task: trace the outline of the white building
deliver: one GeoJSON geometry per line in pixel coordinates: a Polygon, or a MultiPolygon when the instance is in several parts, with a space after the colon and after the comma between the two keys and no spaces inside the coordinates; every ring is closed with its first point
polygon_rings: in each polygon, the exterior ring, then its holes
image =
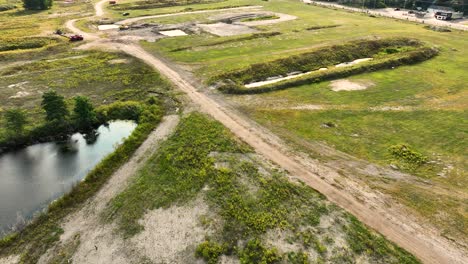
{"type": "Polygon", "coordinates": [[[462,12],[457,12],[452,8],[451,7],[437,6],[433,5],[428,8],[427,11],[430,15],[435,17],[436,19],[443,20],[460,19],[464,16],[462,12]]]}

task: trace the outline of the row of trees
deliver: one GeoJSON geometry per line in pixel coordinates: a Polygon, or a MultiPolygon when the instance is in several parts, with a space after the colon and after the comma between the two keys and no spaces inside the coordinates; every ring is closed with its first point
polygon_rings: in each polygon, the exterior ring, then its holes
{"type": "Polygon", "coordinates": [[[24,8],[31,10],[45,10],[51,8],[53,3],[53,0],[23,0],[23,4],[24,8]]]}
{"type": "MultiPolygon", "coordinates": [[[[60,95],[55,91],[48,91],[43,94],[41,106],[46,115],[45,118],[46,122],[52,125],[57,124],[62,124],[71,122],[79,129],[90,129],[96,124],[97,120],[96,113],[93,106],[88,98],[83,96],[76,96],[73,98],[74,102],[74,107],[71,115],[66,104],[64,97],[60,95]]],[[[17,108],[7,110],[4,114],[5,124],[6,131],[11,135],[23,135],[25,131],[25,128],[28,123],[27,115],[25,111],[17,108]]]]}

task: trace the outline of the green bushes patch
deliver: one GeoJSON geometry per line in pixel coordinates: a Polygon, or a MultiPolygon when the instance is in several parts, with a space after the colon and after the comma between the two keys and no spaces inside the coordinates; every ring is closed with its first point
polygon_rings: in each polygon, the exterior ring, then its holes
{"type": "Polygon", "coordinates": [[[17,8],[16,5],[8,4],[1,4],[0,7],[0,12],[5,11],[11,10],[17,8]]]}
{"type": "Polygon", "coordinates": [[[57,40],[52,38],[38,37],[31,37],[29,38],[23,38],[3,39],[0,43],[0,52],[7,51],[15,50],[32,49],[40,48],[46,46],[59,42],[57,40]]]}
{"type": "Polygon", "coordinates": [[[341,78],[360,73],[409,64],[421,62],[437,55],[438,51],[432,48],[422,47],[421,43],[415,40],[409,39],[393,39],[356,41],[342,45],[337,45],[329,47],[321,48],[315,51],[285,58],[266,63],[254,64],[247,68],[226,73],[215,77],[210,80],[211,83],[221,82],[222,84],[217,88],[226,93],[243,94],[252,94],[284,89],[300,85],[314,83],[332,79],[341,78]],[[289,73],[294,72],[308,72],[312,71],[311,73],[295,78],[271,84],[253,88],[245,88],[244,84],[258,81],[262,81],[269,77],[276,76],[285,76],[289,73]],[[376,56],[371,62],[363,63],[348,67],[333,67],[333,65],[371,56],[376,56]],[[325,71],[316,71],[323,67],[330,67],[325,71]]]}
{"type": "Polygon", "coordinates": [[[134,183],[126,190],[114,198],[105,218],[116,217],[125,236],[131,236],[139,232],[143,228],[136,222],[147,210],[168,206],[176,201],[182,202],[194,197],[206,183],[209,178],[213,176],[212,161],[208,154],[213,151],[244,152],[243,148],[239,146],[232,139],[222,125],[199,114],[193,114],[183,119],[173,135],[168,139],[155,156],[153,156],[142,170],[134,183]]]}
{"type": "Polygon", "coordinates": [[[397,144],[399,145],[394,145],[389,148],[389,151],[393,157],[397,159],[413,165],[419,166],[427,162],[427,157],[420,153],[412,149],[408,146],[403,144],[397,144]]]}
{"type": "MultiPolygon", "coordinates": [[[[329,260],[341,257],[331,249],[333,240],[323,238],[323,231],[317,231],[321,216],[334,212],[333,217],[343,217],[335,222],[339,230],[348,226],[346,215],[334,206],[328,206],[322,195],[305,185],[291,182],[279,172],[265,168],[266,172],[259,170],[259,164],[248,154],[249,148],[233,139],[231,134],[219,123],[199,113],[192,113],[182,119],[174,133],[147,162],[139,174],[126,190],[114,198],[103,216],[104,221],[115,220],[126,238],[141,231],[143,227],[138,224],[138,220],[149,210],[183,205],[194,200],[207,203],[210,209],[208,214],[200,216],[200,224],[205,228],[210,228],[214,222],[215,229],[208,232],[204,241],[198,244],[193,254],[207,263],[217,263],[223,255],[239,259],[241,263],[275,263],[286,261],[293,263],[308,263],[310,255],[306,252],[313,251],[320,255],[319,259],[329,260]],[[291,243],[297,243],[302,249],[297,251],[282,252],[264,239],[267,232],[284,232],[291,234],[291,243]]],[[[374,239],[389,249],[381,252],[383,260],[390,259],[389,263],[396,263],[394,254],[404,255],[409,253],[396,248],[382,237],[372,233],[362,226],[374,239]],[[399,254],[391,250],[400,250],[399,254]]],[[[347,257],[352,260],[362,254],[369,254],[368,250],[378,249],[373,239],[365,251],[346,251],[341,258],[347,257]]]]}

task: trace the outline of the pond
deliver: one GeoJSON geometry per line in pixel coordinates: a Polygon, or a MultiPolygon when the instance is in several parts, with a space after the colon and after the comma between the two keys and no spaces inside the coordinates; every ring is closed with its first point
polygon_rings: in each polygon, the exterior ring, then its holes
{"type": "Polygon", "coordinates": [[[78,133],[72,135],[69,141],[60,143],[53,142],[36,144],[17,151],[8,152],[0,156],[0,236],[16,224],[20,224],[29,219],[36,213],[47,207],[49,203],[60,197],[85,177],[105,156],[109,154],[130,135],[137,125],[131,121],[113,121],[106,126],[102,125],[93,133],[85,135],[78,133]]]}

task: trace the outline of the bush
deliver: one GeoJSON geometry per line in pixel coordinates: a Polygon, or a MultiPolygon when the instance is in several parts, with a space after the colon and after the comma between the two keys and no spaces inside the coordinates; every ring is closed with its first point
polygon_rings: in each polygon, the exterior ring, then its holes
{"type": "Polygon", "coordinates": [[[3,4],[1,5],[0,6],[0,12],[14,9],[16,8],[16,6],[11,4],[3,4]]]}
{"type": "Polygon", "coordinates": [[[15,50],[40,48],[57,42],[57,40],[51,38],[37,37],[30,37],[26,38],[15,38],[3,39],[0,43],[0,52],[5,51],[15,50]]]}
{"type": "Polygon", "coordinates": [[[215,242],[206,241],[198,245],[198,246],[196,250],[196,256],[203,258],[208,264],[215,264],[217,263],[219,258],[222,254],[226,252],[226,247],[215,242]]]}
{"type": "Polygon", "coordinates": [[[52,7],[53,1],[51,0],[23,0],[23,5],[25,9],[36,10],[44,10],[48,9],[52,7]]]}
{"type": "Polygon", "coordinates": [[[140,117],[144,110],[143,106],[141,103],[134,101],[127,101],[123,102],[118,102],[108,105],[97,108],[98,115],[99,120],[134,120],[137,122],[139,122],[140,117]]]}
{"type": "Polygon", "coordinates": [[[247,244],[243,250],[240,250],[239,254],[240,264],[263,264],[278,263],[282,259],[276,248],[271,248],[269,249],[264,247],[261,243],[260,239],[254,238],[256,239],[248,240],[247,244]]]}
{"type": "Polygon", "coordinates": [[[394,145],[389,148],[389,150],[393,157],[411,164],[417,165],[421,165],[427,162],[427,157],[420,153],[413,150],[408,146],[403,144],[397,144],[399,145],[394,145]]]}

